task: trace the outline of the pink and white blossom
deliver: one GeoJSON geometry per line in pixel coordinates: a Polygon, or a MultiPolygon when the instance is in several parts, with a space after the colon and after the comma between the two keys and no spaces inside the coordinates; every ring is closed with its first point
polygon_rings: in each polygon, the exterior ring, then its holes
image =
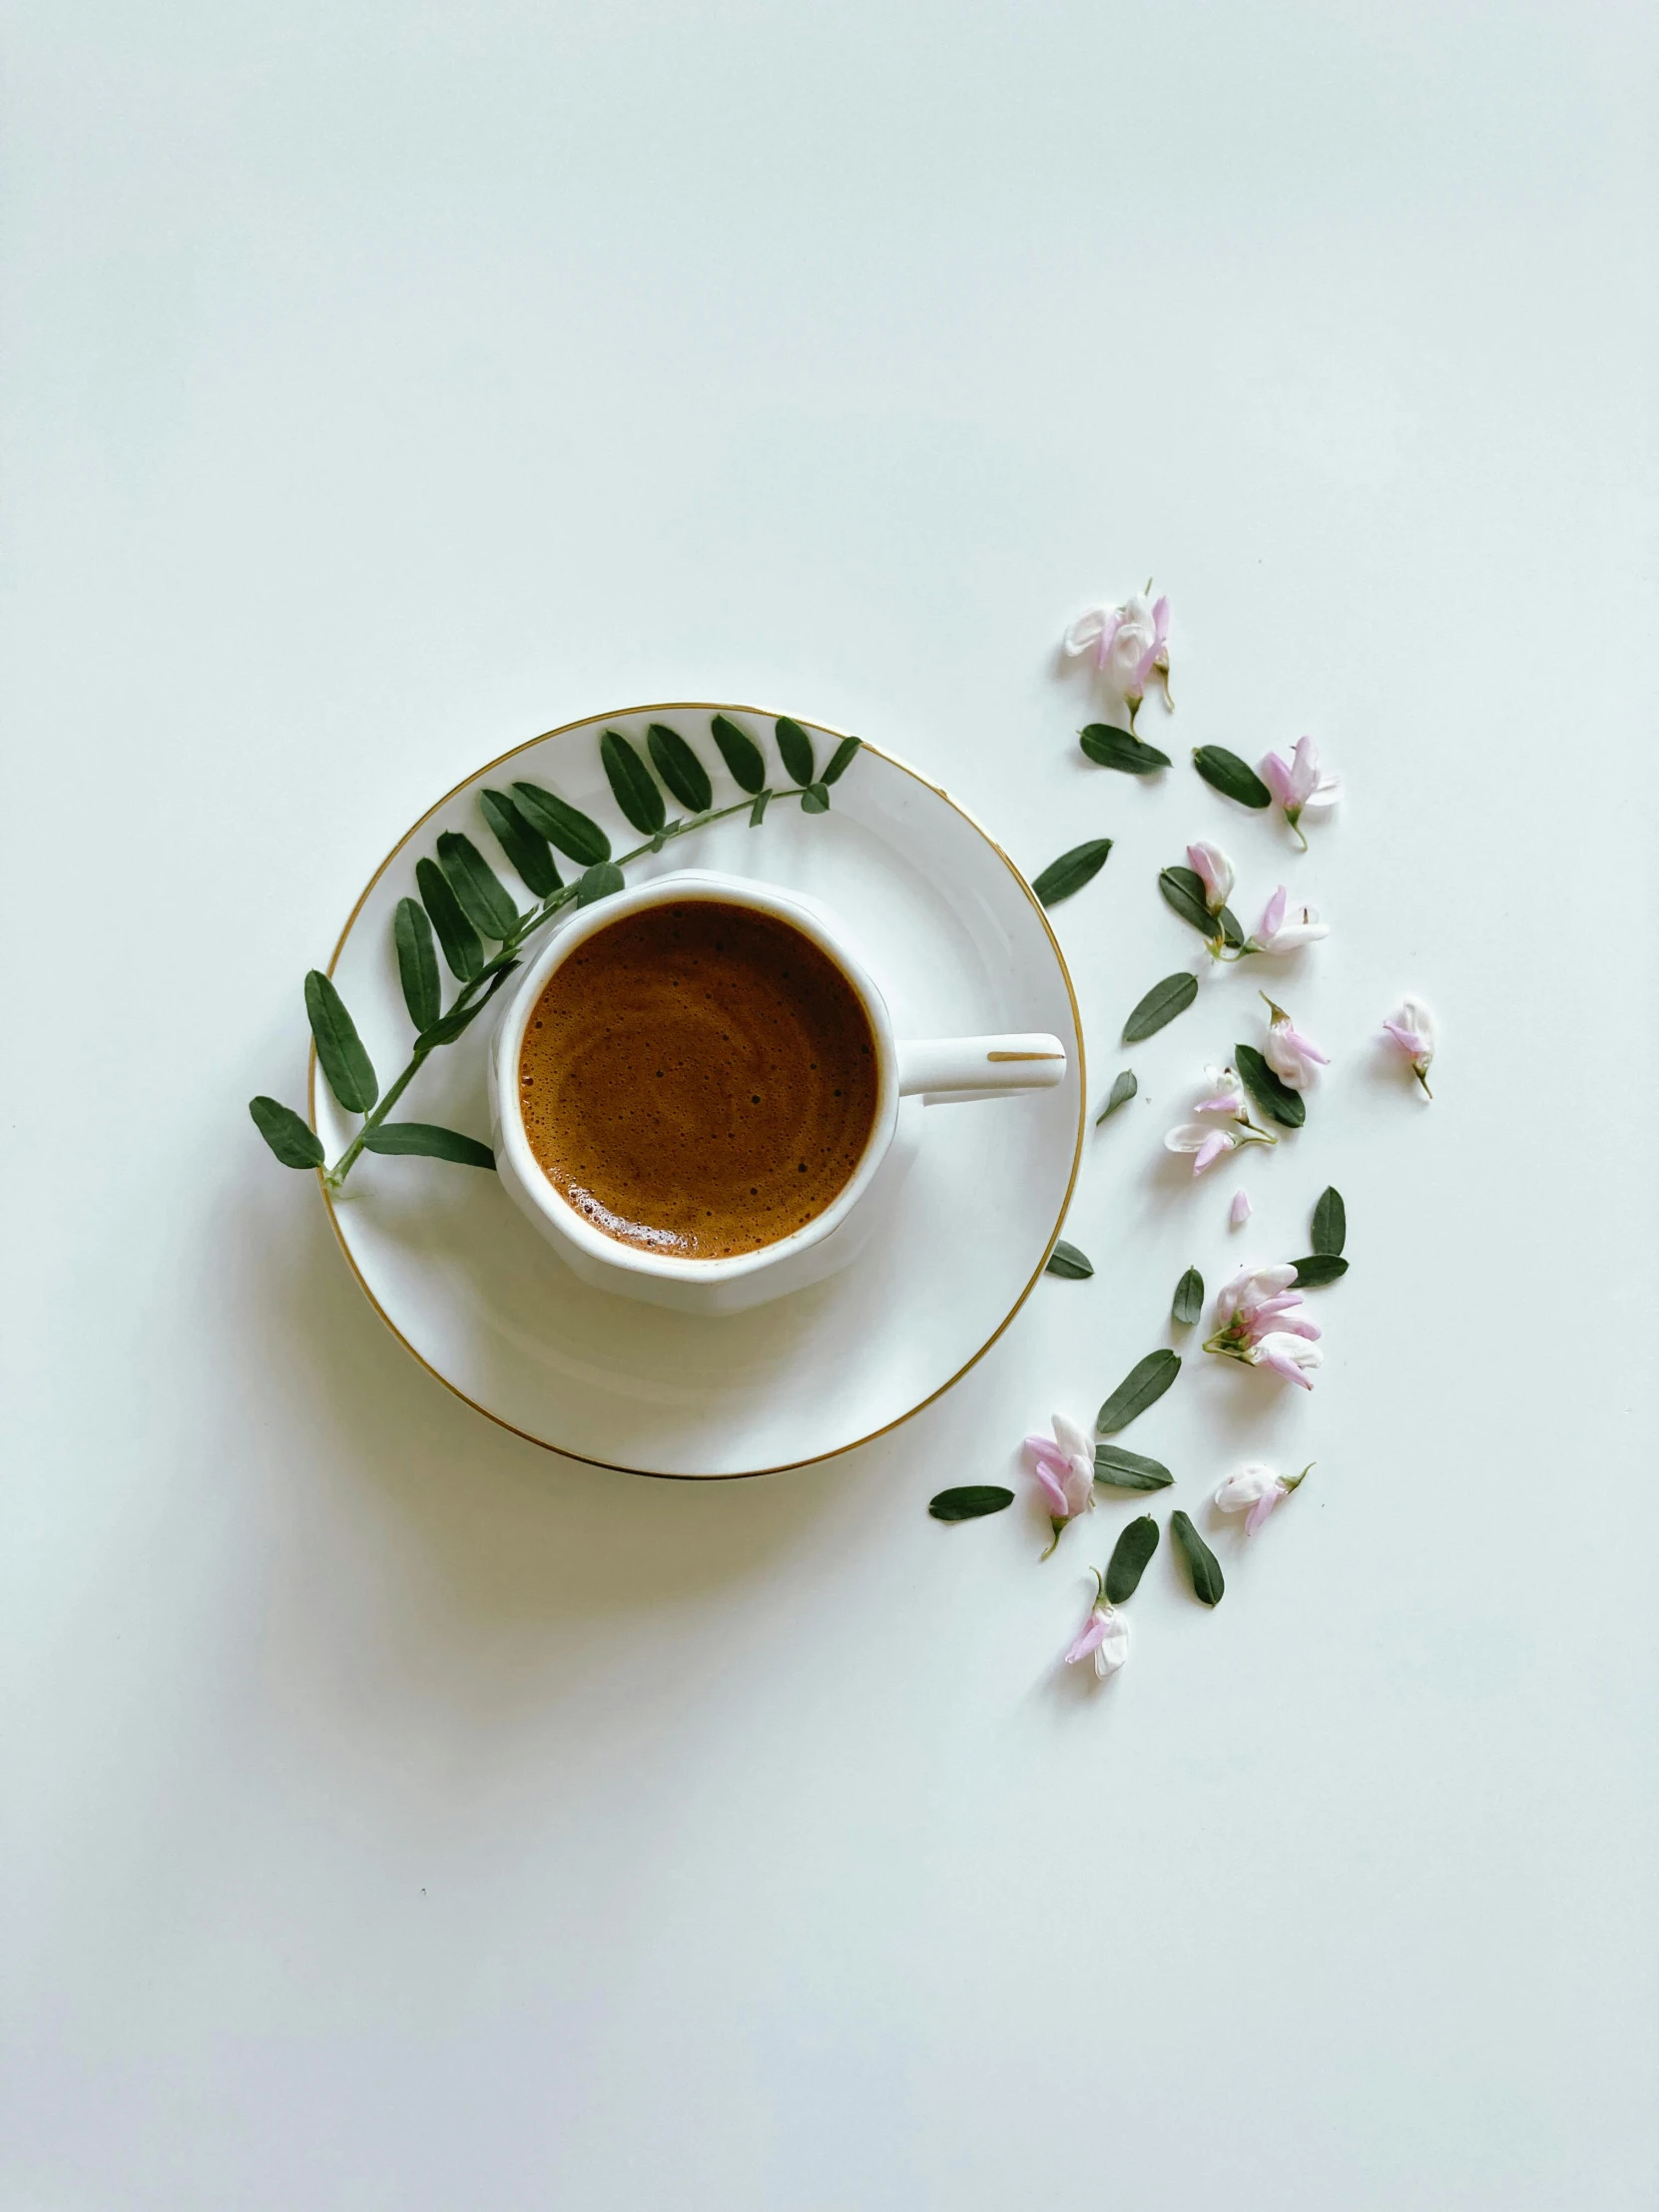
{"type": "Polygon", "coordinates": [[[1232,1066],[1206,1065],[1206,1087],[1208,1095],[1196,1102],[1194,1111],[1201,1113],[1225,1113],[1241,1117],[1244,1110],[1244,1094],[1241,1080],[1232,1066]]]}
{"type": "Polygon", "coordinates": [[[1228,900],[1236,879],[1233,863],[1221,848],[1212,843],[1202,841],[1187,845],[1188,864],[1203,882],[1207,909],[1211,914],[1218,914],[1228,900]]]}
{"type": "Polygon", "coordinates": [[[1229,1214],[1230,1226],[1236,1229],[1244,1226],[1251,1217],[1253,1209],[1248,1190],[1241,1187],[1235,1191],[1230,1207],[1229,1214]]]}
{"type": "Polygon", "coordinates": [[[1408,995],[1382,1026],[1406,1057],[1426,1097],[1433,1098],[1425,1076],[1433,1060],[1436,1043],[1435,1025],[1429,1010],[1422,1000],[1408,995]]]}
{"type": "Polygon", "coordinates": [[[1255,1366],[1264,1366],[1285,1379],[1311,1389],[1307,1372],[1320,1366],[1323,1356],[1316,1344],[1322,1331],[1301,1311],[1304,1294],[1291,1288],[1297,1271],[1291,1262],[1241,1271],[1218,1295],[1214,1317],[1214,1330],[1203,1350],[1255,1366]]]}
{"type": "Polygon", "coordinates": [[[1262,993],[1269,1008],[1271,1024],[1263,1054],[1269,1065],[1288,1087],[1300,1091],[1308,1087],[1318,1067],[1329,1065],[1328,1056],[1310,1039],[1296,1028],[1288,1014],[1262,993]]]}
{"type": "Polygon", "coordinates": [[[1309,1390],[1313,1387],[1310,1371],[1318,1369],[1323,1363],[1323,1351],[1319,1345],[1307,1340],[1320,1334],[1309,1325],[1303,1325],[1302,1333],[1293,1334],[1289,1328],[1271,1333],[1258,1341],[1247,1353],[1248,1363],[1265,1367],[1285,1380],[1309,1390]]]}
{"type": "Polygon", "coordinates": [[[1028,1461],[1048,1510],[1055,1541],[1069,1520],[1094,1507],[1094,1449],[1090,1435],[1065,1415],[1056,1413],[1051,1419],[1052,1437],[1031,1433],[1024,1440],[1028,1461]]]}
{"type": "Polygon", "coordinates": [[[1092,1655],[1096,1677],[1104,1679],[1119,1669],[1127,1657],[1130,1626],[1123,1612],[1105,1601],[1103,1584],[1098,1570],[1094,1570],[1097,1584],[1097,1599],[1084,1626],[1066,1652],[1064,1663],[1070,1665],[1092,1655]]]}
{"type": "Polygon", "coordinates": [[[1206,1123],[1190,1122],[1178,1126],[1167,1133],[1164,1141],[1166,1150],[1178,1154],[1192,1154],[1194,1159],[1193,1173],[1196,1178],[1221,1158],[1238,1148],[1241,1138],[1236,1131],[1206,1123]]]}
{"type": "Polygon", "coordinates": [[[1255,1534],[1270,1515],[1305,1479],[1309,1468],[1292,1477],[1283,1477],[1265,1463],[1248,1463],[1225,1478],[1215,1493],[1215,1502],[1219,1509],[1230,1512],[1247,1511],[1246,1534],[1255,1534]]]}
{"type": "Polygon", "coordinates": [[[1131,708],[1131,727],[1150,678],[1157,675],[1170,705],[1168,678],[1169,601],[1164,595],[1151,604],[1144,593],[1136,593],[1122,607],[1099,606],[1088,611],[1068,628],[1063,643],[1068,657],[1093,656],[1096,667],[1131,708]]]}
{"type": "Polygon", "coordinates": [[[1306,904],[1290,907],[1288,888],[1281,884],[1271,897],[1245,950],[1253,952],[1286,954],[1330,934],[1329,925],[1321,920],[1316,907],[1306,904]]]}
{"type": "Polygon", "coordinates": [[[1322,776],[1320,759],[1311,737],[1300,738],[1288,763],[1276,753],[1270,753],[1259,763],[1259,771],[1305,849],[1308,843],[1300,826],[1303,814],[1321,815],[1339,802],[1342,790],[1338,778],[1322,776]]]}

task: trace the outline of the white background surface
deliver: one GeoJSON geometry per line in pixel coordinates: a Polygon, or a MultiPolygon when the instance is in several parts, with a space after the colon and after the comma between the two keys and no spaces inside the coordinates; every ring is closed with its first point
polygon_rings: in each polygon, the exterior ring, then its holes
{"type": "Polygon", "coordinates": [[[812,2212],[1136,2204],[1288,2212],[1644,2207],[1655,2200],[1651,1274],[1653,559],[1652,18],[1634,6],[528,6],[53,5],[14,10],[8,123],[9,1394],[7,2212],[489,2206],[812,2212]],[[770,699],[873,735],[946,779],[1033,868],[1090,830],[1120,839],[1105,876],[1060,914],[1104,1085],[1122,1012],[1192,946],[1151,885],[1190,834],[1222,832],[1259,898],[1287,847],[1198,785],[1184,749],[1320,735],[1353,800],[1292,873],[1335,923],[1280,994],[1340,1056],[1300,1143],[1250,1172],[1257,1222],[1229,1240],[1224,1176],[1183,1187],[1157,1137],[1253,998],[1243,970],[1135,1058],[1149,1102],[1092,1136],[1070,1231],[1098,1260],[1092,1284],[1046,1282],[987,1361],[924,1417],[856,1456],[770,1483],[680,1488],[563,1464],[488,1426],[413,1367],[349,1282],[312,1189],[264,1155],[243,1101],[302,1087],[300,978],[401,827],[489,754],[581,713],[671,696],[770,699]],[[944,1531],[922,1509],[942,1482],[1004,1475],[1018,1436],[1057,1404],[1085,1415],[1162,1329],[1180,1267],[1294,1253],[1326,1179],[1349,1195],[1353,1275],[1321,1298],[1331,1360],[1311,1400],[1204,1363],[1129,1439],[1178,1465],[1187,1504],[1249,1445],[1318,1470],[1200,1613],[1159,1558],[1134,1604],[1134,1656],[1107,1695],[1055,1667],[1126,1505],[1106,1505],[1040,1569],[1035,1509],[944,1531]],[[1153,791],[1083,767],[1070,741],[1087,702],[1051,661],[1064,622],[1155,573],[1174,598],[1177,768],[1153,791]],[[1401,986],[1429,993],[1446,1030],[1432,1109],[1375,1064],[1370,1036],[1401,986]]]}

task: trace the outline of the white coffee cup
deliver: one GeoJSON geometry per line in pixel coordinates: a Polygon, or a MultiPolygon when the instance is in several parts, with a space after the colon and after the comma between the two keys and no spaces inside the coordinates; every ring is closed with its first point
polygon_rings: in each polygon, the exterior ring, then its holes
{"type": "Polygon", "coordinates": [[[1038,1033],[921,1040],[897,1040],[883,994],[848,944],[843,928],[818,900],[777,886],[710,871],[686,870],[574,910],[519,979],[499,1022],[488,1064],[496,1162],[502,1185],[514,1203],[586,1283],[614,1294],[697,1313],[735,1313],[820,1280],[846,1264],[862,1246],[919,1143],[921,1105],[972,1101],[1055,1087],[1066,1077],[1067,1055],[1058,1037],[1038,1033]],[[693,1259],[639,1248],[607,1236],[566,1201],[534,1156],[522,1120],[519,1071],[525,1026],[551,975],[581,942],[624,916],[662,903],[709,900],[772,915],[794,926],[826,953],[856,991],[877,1045],[877,1096],[872,1129],[856,1168],[830,1205],[810,1223],[759,1249],[723,1258],[693,1259]]]}

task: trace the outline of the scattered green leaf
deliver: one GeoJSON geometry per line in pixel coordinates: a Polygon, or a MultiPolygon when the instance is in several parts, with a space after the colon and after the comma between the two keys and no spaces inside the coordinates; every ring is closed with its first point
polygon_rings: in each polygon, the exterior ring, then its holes
{"type": "Polygon", "coordinates": [[[810,785],[802,793],[801,806],[803,814],[822,814],[830,811],[830,801],[828,788],[821,780],[810,785]]]}
{"type": "Polygon", "coordinates": [[[712,784],[700,760],[684,738],[670,727],[654,723],[648,728],[647,743],[651,758],[663,783],[678,802],[692,814],[700,814],[710,809],[713,803],[712,784]]]}
{"type": "Polygon", "coordinates": [[[1165,867],[1157,879],[1166,904],[1208,940],[1221,936],[1222,926],[1218,914],[1211,912],[1206,901],[1204,881],[1196,870],[1184,865],[1165,867]]]}
{"type": "Polygon", "coordinates": [[[1103,767],[1142,777],[1170,765],[1170,757],[1129,732],[1113,726],[1095,724],[1085,728],[1078,737],[1081,749],[1090,760],[1103,767]]]}
{"type": "Polygon", "coordinates": [[[1174,1478],[1169,1469],[1160,1462],[1109,1443],[1097,1443],[1095,1450],[1095,1480],[1105,1485],[1132,1490],[1150,1491],[1173,1485],[1174,1478]]]}
{"type": "Polygon", "coordinates": [[[1159,1530],[1157,1522],[1149,1513],[1127,1522],[1119,1533],[1105,1572],[1103,1594],[1109,1604],[1118,1605],[1133,1595],[1158,1544],[1159,1530]]]}
{"type": "Polygon", "coordinates": [[[1195,1595],[1205,1605],[1212,1608],[1220,1602],[1225,1590],[1225,1580],[1219,1562],[1184,1510],[1176,1509],[1171,1516],[1171,1532],[1186,1561],[1195,1595]]]}
{"type": "Polygon", "coordinates": [[[1124,1428],[1166,1392],[1176,1379],[1182,1364],[1179,1356],[1170,1349],[1160,1349],[1144,1357],[1103,1403],[1097,1416],[1096,1427],[1101,1434],[1113,1434],[1124,1428]]]}
{"type": "Polygon", "coordinates": [[[1316,1288],[1326,1286],[1342,1278],[1348,1271],[1350,1264],[1346,1259],[1334,1254],[1316,1253],[1295,1262],[1296,1272],[1295,1282],[1298,1288],[1316,1288]]]}
{"type": "Polygon", "coordinates": [[[1137,1094],[1138,1086],[1137,1078],[1131,1069],[1123,1069],[1116,1075],[1102,1112],[1095,1118],[1097,1126],[1137,1094]]]}
{"type": "Polygon", "coordinates": [[[1184,1326],[1191,1326],[1200,1319],[1204,1300],[1204,1280],[1197,1267],[1189,1267],[1178,1282],[1172,1304],[1172,1319],[1184,1326]]]}
{"type": "Polygon", "coordinates": [[[364,1134],[364,1149],[378,1154],[427,1156],[453,1163],[494,1170],[496,1164],[492,1148],[477,1140],[435,1124],[412,1122],[387,1122],[364,1134]]]}
{"type": "Polygon", "coordinates": [[[416,862],[416,879],[422,904],[430,918],[447,964],[459,980],[466,981],[478,975],[485,961],[481,938],[462,910],[448,879],[434,860],[424,856],[416,862]]]}
{"type": "Polygon", "coordinates": [[[1160,1030],[1193,1003],[1198,991],[1197,977],[1190,972],[1178,972],[1163,979],[1149,990],[1138,1003],[1124,1025],[1122,1043],[1133,1044],[1143,1041],[1160,1030]]]}
{"type": "Polygon", "coordinates": [[[315,968],[306,974],[303,997],[320,1067],[337,1102],[348,1112],[367,1113],[378,1095],[377,1077],[350,1015],[331,980],[315,968]]]}
{"type": "Polygon", "coordinates": [[[281,1164],[292,1169],[308,1169],[320,1166],[325,1158],[322,1144],[307,1124],[294,1110],[268,1096],[262,1095],[251,1099],[249,1109],[254,1122],[273,1153],[281,1164]]]}
{"type": "Polygon", "coordinates": [[[788,717],[779,717],[774,726],[780,754],[787,772],[798,786],[809,787],[817,780],[814,750],[808,733],[798,722],[788,717]]]}
{"type": "Polygon", "coordinates": [[[512,799],[505,794],[487,789],[479,794],[480,811],[510,861],[533,896],[542,900],[561,887],[562,879],[553,855],[550,840],[534,829],[512,799]]]}
{"type": "Polygon", "coordinates": [[[862,741],[856,737],[848,736],[839,742],[820,781],[827,786],[835,783],[845,771],[860,748],[862,741]]]}
{"type": "Polygon", "coordinates": [[[927,1509],[932,1518],[944,1522],[961,1522],[1002,1511],[1012,1503],[1014,1494],[1011,1489],[996,1485],[968,1485],[940,1491],[930,1500],[927,1509]]]}
{"type": "Polygon", "coordinates": [[[592,819],[533,783],[518,781],[513,787],[516,803],[530,826],[569,858],[584,866],[607,860],[612,850],[608,833],[592,819]]]}
{"type": "Polygon", "coordinates": [[[601,761],[617,805],[627,821],[644,835],[649,836],[665,827],[666,809],[661,792],[635,747],[617,731],[606,730],[600,740],[601,761]]]}
{"type": "Polygon", "coordinates": [[[759,794],[767,782],[766,763],[761,750],[750,736],[724,715],[716,714],[711,722],[712,733],[730,774],[742,790],[751,794],[759,794]]]}
{"type": "Polygon", "coordinates": [[[585,906],[625,889],[625,878],[620,867],[610,860],[588,867],[579,879],[577,890],[577,905],[585,906]]]}
{"type": "Polygon", "coordinates": [[[417,1033],[429,1027],[441,1012],[441,988],[431,928],[426,912],[415,899],[406,896],[398,901],[394,916],[394,942],[402,991],[410,1018],[417,1033]]]}
{"type": "Polygon", "coordinates": [[[1077,1280],[1093,1277],[1093,1265],[1079,1248],[1062,1238],[1056,1244],[1046,1265],[1045,1273],[1069,1280],[1077,1280]]]}
{"type": "Polygon", "coordinates": [[[1032,889],[1040,903],[1047,908],[1072,895],[1091,881],[1105,863],[1114,841],[1109,838],[1097,838],[1069,849],[1049,864],[1033,879],[1032,889]]]}
{"type": "Polygon", "coordinates": [[[1311,1239],[1314,1255],[1333,1256],[1342,1255],[1346,1242],[1346,1206],[1341,1194],[1335,1187],[1327,1187],[1316,1204],[1313,1216],[1311,1239]]]}
{"type": "Polygon", "coordinates": [[[1193,751],[1194,766],[1203,779],[1222,795],[1254,810],[1266,809],[1272,805],[1272,794],[1267,786],[1245,761],[1227,749],[1205,745],[1193,751]]]}
{"type": "Polygon", "coordinates": [[[504,941],[519,919],[517,907],[474,843],[462,833],[446,831],[437,835],[436,846],[439,864],[468,920],[486,937],[504,941]]]}
{"type": "Polygon", "coordinates": [[[1248,1045],[1235,1045],[1234,1063],[1247,1091],[1264,1114],[1287,1128],[1301,1128],[1306,1120],[1306,1104],[1302,1095],[1284,1083],[1269,1065],[1260,1050],[1248,1045]]]}

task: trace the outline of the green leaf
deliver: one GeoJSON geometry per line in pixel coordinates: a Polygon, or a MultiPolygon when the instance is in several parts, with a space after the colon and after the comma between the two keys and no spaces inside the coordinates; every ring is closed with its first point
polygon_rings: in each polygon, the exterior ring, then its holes
{"type": "Polygon", "coordinates": [[[1144,776],[1171,765],[1169,756],[1141,740],[1132,733],[1112,726],[1096,724],[1086,727],[1079,735],[1080,748],[1090,760],[1103,767],[1138,776],[1144,776]]]}
{"type": "Polygon", "coordinates": [[[1346,1242],[1346,1206],[1341,1194],[1335,1187],[1327,1187],[1316,1204],[1312,1225],[1312,1244],[1314,1255],[1333,1256],[1342,1255],[1346,1242]]]}
{"type": "Polygon", "coordinates": [[[749,825],[752,829],[759,828],[763,822],[772,793],[768,790],[763,790],[757,795],[750,813],[749,825]]]}
{"type": "Polygon", "coordinates": [[[1298,1288],[1313,1288],[1324,1287],[1342,1278],[1349,1271],[1350,1262],[1335,1254],[1316,1253],[1294,1263],[1296,1270],[1295,1283],[1298,1288]]]}
{"type": "Polygon", "coordinates": [[[531,825],[509,796],[486,788],[479,796],[480,810],[510,861],[533,896],[543,900],[561,887],[562,879],[552,853],[551,842],[531,825]]]}
{"type": "Polygon", "coordinates": [[[589,867],[578,880],[577,905],[584,906],[621,891],[625,886],[625,878],[620,867],[608,860],[589,867]]]}
{"type": "Polygon", "coordinates": [[[1085,886],[1101,870],[1112,847],[1112,838],[1098,838],[1069,849],[1044,868],[1032,881],[1032,889],[1040,903],[1046,908],[1051,907],[1085,886]]]}
{"type": "Polygon", "coordinates": [[[822,781],[813,784],[802,792],[801,806],[803,814],[822,814],[830,811],[830,803],[828,789],[822,781]]]}
{"type": "Polygon", "coordinates": [[[821,779],[822,783],[827,786],[834,784],[845,771],[860,748],[862,741],[856,737],[845,737],[838,743],[821,779]]]}
{"type": "Polygon", "coordinates": [[[459,832],[444,831],[436,839],[438,861],[465,915],[484,936],[500,941],[506,939],[520,918],[516,905],[471,839],[459,832]]]}
{"type": "Polygon", "coordinates": [[[618,806],[627,821],[647,837],[664,828],[667,810],[660,790],[634,746],[618,732],[607,730],[601,738],[601,761],[618,806]]]}
{"type": "Polygon", "coordinates": [[[1263,1113],[1283,1126],[1290,1128],[1302,1128],[1306,1118],[1306,1104],[1302,1095],[1285,1084],[1271,1068],[1260,1051],[1250,1045],[1235,1045],[1235,1065],[1247,1091],[1263,1113]]]}
{"type": "Polygon", "coordinates": [[[609,859],[612,847],[607,832],[593,820],[535,784],[519,780],[513,787],[516,803],[533,830],[544,836],[566,856],[584,866],[609,859]]]}
{"type": "Polygon", "coordinates": [[[780,754],[787,772],[798,786],[809,787],[816,781],[816,767],[812,742],[804,728],[790,717],[780,717],[774,726],[780,754]]]}
{"type": "Polygon", "coordinates": [[[495,1158],[490,1146],[439,1125],[415,1122],[385,1122],[363,1136],[364,1149],[378,1154],[427,1156],[458,1164],[494,1170],[495,1158]]]}
{"type": "Polygon", "coordinates": [[[1180,1357],[1170,1349],[1161,1349],[1148,1355],[1138,1363],[1102,1405],[1097,1416],[1096,1427],[1101,1434],[1112,1434],[1124,1428],[1165,1393],[1174,1382],[1182,1365],[1180,1357]]]}
{"type": "Polygon", "coordinates": [[[761,792],[767,781],[766,763],[763,754],[752,738],[726,716],[717,714],[712,719],[712,733],[730,774],[742,790],[753,795],[761,792]]]}
{"type": "Polygon", "coordinates": [[[483,942],[462,910],[447,877],[433,859],[423,857],[416,862],[416,878],[422,904],[430,918],[450,970],[463,982],[477,976],[484,963],[483,942]]]}
{"type": "Polygon", "coordinates": [[[1227,749],[1205,745],[1193,751],[1194,766],[1203,779],[1224,796],[1252,809],[1261,810],[1272,806],[1272,793],[1245,761],[1227,749]]]}
{"type": "Polygon", "coordinates": [[[1225,1590],[1225,1580],[1219,1563],[1185,1511],[1177,1508],[1171,1515],[1171,1532],[1186,1561],[1195,1594],[1202,1603],[1212,1608],[1220,1602],[1225,1590]]]}
{"type": "Polygon", "coordinates": [[[1003,1511],[1013,1500],[1013,1490],[997,1485],[969,1485],[942,1490],[930,1500],[927,1509],[932,1518],[945,1522],[959,1522],[1003,1511]]]}
{"type": "Polygon", "coordinates": [[[1179,1325],[1188,1326],[1195,1324],[1201,1316],[1204,1298],[1204,1283],[1202,1275],[1196,1267],[1189,1267],[1178,1282],[1172,1304],[1172,1317],[1179,1325]]]}
{"type": "Polygon", "coordinates": [[[378,1094],[377,1078],[351,1018],[334,984],[319,970],[308,971],[304,985],[305,1005],[321,1069],[338,1103],[349,1112],[366,1113],[373,1105],[378,1094]]]}
{"type": "Polygon", "coordinates": [[[1198,985],[1196,976],[1186,971],[1167,976],[1150,989],[1134,1008],[1122,1030],[1122,1043],[1131,1044],[1143,1041],[1160,1030],[1192,1004],[1197,995],[1198,985]]]}
{"type": "Polygon", "coordinates": [[[521,964],[518,960],[507,960],[493,975],[484,993],[468,1005],[452,1009],[417,1039],[417,1050],[421,1055],[454,1042],[487,1006],[508,978],[521,964]]]}
{"type": "Polygon", "coordinates": [[[1115,1078],[1103,1109],[1096,1119],[1097,1126],[1135,1096],[1138,1090],[1137,1078],[1131,1069],[1123,1069],[1115,1078]]]}
{"type": "Polygon", "coordinates": [[[260,1095],[251,1100],[249,1108],[252,1118],[271,1150],[281,1164],[292,1169],[308,1169],[320,1166],[325,1156],[321,1142],[307,1124],[294,1110],[268,1096],[260,1095]]]}
{"type": "Polygon", "coordinates": [[[417,1033],[436,1020],[441,1009],[441,989],[430,923],[418,901],[406,896],[398,901],[394,916],[394,942],[402,990],[407,1009],[417,1033]]]}
{"type": "Polygon", "coordinates": [[[1174,1477],[1162,1463],[1108,1443],[1098,1443],[1095,1450],[1094,1480],[1112,1487],[1143,1491],[1150,1491],[1173,1485],[1174,1477]]]}
{"type": "Polygon", "coordinates": [[[1059,1239],[1056,1244],[1045,1267],[1045,1273],[1067,1280],[1079,1280],[1091,1277],[1094,1272],[1092,1264],[1081,1250],[1064,1239],[1059,1239]]]}
{"type": "Polygon", "coordinates": [[[1158,1544],[1159,1530],[1156,1520],[1149,1513],[1130,1521],[1121,1529],[1108,1563],[1104,1578],[1104,1598],[1112,1605],[1120,1604],[1133,1595],[1158,1544]]]}
{"type": "Polygon", "coordinates": [[[670,727],[653,723],[648,729],[647,742],[652,760],[663,783],[679,803],[694,815],[711,809],[713,802],[712,784],[702,764],[687,742],[670,727]]]}
{"type": "Polygon", "coordinates": [[[1211,912],[1206,902],[1204,881],[1195,870],[1185,866],[1170,866],[1161,871],[1158,879],[1161,892],[1170,907],[1209,941],[1222,935],[1223,925],[1219,914],[1211,912]]]}

